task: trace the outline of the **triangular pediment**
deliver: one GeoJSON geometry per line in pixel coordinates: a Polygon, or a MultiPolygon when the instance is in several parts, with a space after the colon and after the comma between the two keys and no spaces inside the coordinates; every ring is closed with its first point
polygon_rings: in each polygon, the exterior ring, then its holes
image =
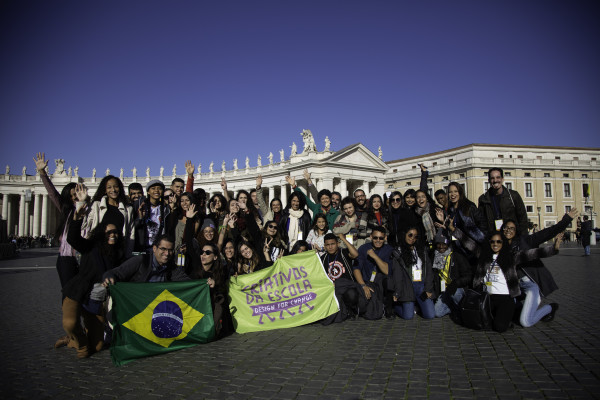
{"type": "Polygon", "coordinates": [[[333,163],[346,166],[354,166],[364,168],[371,168],[380,169],[384,172],[387,172],[388,166],[373,153],[359,142],[358,144],[348,146],[336,152],[332,156],[322,161],[325,163],[333,163]]]}

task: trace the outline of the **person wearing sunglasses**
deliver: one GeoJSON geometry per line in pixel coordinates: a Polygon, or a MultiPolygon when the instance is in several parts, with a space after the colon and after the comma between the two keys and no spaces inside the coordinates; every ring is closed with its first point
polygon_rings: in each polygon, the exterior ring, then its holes
{"type": "Polygon", "coordinates": [[[266,222],[262,230],[262,237],[263,243],[265,240],[269,242],[269,252],[271,260],[275,261],[281,257],[285,255],[286,248],[283,240],[279,231],[279,226],[275,221],[271,220],[266,222]]]}
{"type": "Polygon", "coordinates": [[[389,264],[393,249],[391,246],[385,243],[386,235],[386,229],[380,226],[375,226],[372,231],[370,237],[371,242],[364,244],[358,248],[358,266],[355,266],[353,272],[355,279],[362,289],[359,304],[360,315],[367,319],[378,319],[382,317],[385,305],[385,314],[387,318],[393,318],[392,303],[392,293],[388,293],[389,264]]]}
{"type": "MultiPolygon", "coordinates": [[[[67,241],[75,250],[81,253],[81,260],[79,273],[66,283],[63,289],[64,296],[62,307],[63,327],[67,335],[66,346],[76,349],[78,358],[87,358],[93,353],[101,350],[104,344],[104,327],[105,321],[103,303],[106,297],[106,289],[101,283],[105,272],[121,264],[125,257],[124,242],[121,229],[117,229],[116,225],[110,221],[102,220],[91,233],[88,239],[82,237],[81,232],[85,207],[80,206],[75,212],[67,234],[67,241]],[[85,329],[79,321],[83,318],[85,329]]],[[[83,191],[82,185],[78,185],[76,191],[83,191]]]]}
{"type": "Polygon", "coordinates": [[[389,199],[388,218],[386,227],[388,231],[388,243],[395,248],[399,247],[403,239],[400,234],[405,231],[410,226],[416,226],[418,223],[418,216],[413,212],[403,206],[403,197],[401,191],[395,191],[390,194],[389,199]]]}
{"type": "Polygon", "coordinates": [[[432,260],[423,241],[419,240],[418,228],[413,225],[401,233],[402,241],[393,255],[392,263],[393,291],[394,310],[401,319],[413,319],[415,312],[415,303],[419,306],[420,312],[423,318],[430,319],[435,317],[433,300],[434,284],[434,276],[432,268],[432,260]]]}
{"type": "Polygon", "coordinates": [[[517,265],[530,262],[536,259],[547,257],[557,254],[562,240],[562,232],[557,236],[554,244],[541,247],[522,249],[513,252],[508,240],[503,231],[493,232],[487,239],[485,244],[481,245],[474,241],[459,228],[454,227],[451,220],[447,227],[456,239],[467,249],[478,256],[477,267],[474,274],[473,289],[480,291],[487,291],[490,296],[490,304],[493,321],[492,330],[502,333],[509,329],[516,307],[516,298],[521,295],[517,265]]]}
{"type": "MultiPolygon", "coordinates": [[[[521,292],[525,294],[519,320],[523,327],[531,327],[541,320],[548,323],[553,320],[559,305],[555,303],[547,304],[539,308],[541,301],[541,296],[547,297],[558,288],[551,273],[538,258],[517,265],[517,271],[521,292]]],[[[521,250],[536,248],[566,229],[571,222],[578,216],[579,212],[576,208],[572,208],[558,223],[530,235],[520,233],[517,222],[510,219],[505,221],[501,229],[509,244],[513,255],[521,250]]]]}

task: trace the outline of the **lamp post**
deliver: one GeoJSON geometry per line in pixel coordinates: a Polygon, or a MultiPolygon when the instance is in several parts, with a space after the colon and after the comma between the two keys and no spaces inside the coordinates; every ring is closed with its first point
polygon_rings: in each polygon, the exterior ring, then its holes
{"type": "Polygon", "coordinates": [[[538,230],[541,230],[542,229],[541,222],[541,207],[538,206],[537,208],[538,214],[538,230]]]}

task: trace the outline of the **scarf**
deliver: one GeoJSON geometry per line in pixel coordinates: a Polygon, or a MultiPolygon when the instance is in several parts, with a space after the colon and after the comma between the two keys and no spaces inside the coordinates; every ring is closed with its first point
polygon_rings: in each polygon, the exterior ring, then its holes
{"type": "Polygon", "coordinates": [[[452,252],[452,250],[449,246],[448,248],[444,253],[440,253],[440,252],[436,250],[434,254],[433,267],[433,269],[442,270],[445,266],[445,260],[448,255],[452,252]]]}
{"type": "Polygon", "coordinates": [[[428,202],[423,208],[417,207],[416,210],[417,214],[421,216],[423,224],[425,229],[427,240],[428,242],[432,242],[434,238],[435,234],[435,227],[432,219],[429,212],[430,208],[428,202]]]}
{"type": "Polygon", "coordinates": [[[290,250],[298,239],[299,227],[299,220],[302,216],[304,214],[304,210],[294,210],[290,208],[289,211],[288,226],[288,230],[289,248],[290,250]]]}

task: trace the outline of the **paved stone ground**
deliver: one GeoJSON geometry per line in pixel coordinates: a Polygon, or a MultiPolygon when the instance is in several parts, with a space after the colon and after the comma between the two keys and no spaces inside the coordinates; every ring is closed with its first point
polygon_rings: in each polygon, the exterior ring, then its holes
{"type": "Polygon", "coordinates": [[[108,351],[100,352],[89,359],[77,360],[73,349],[53,349],[54,340],[63,334],[61,327],[59,282],[54,266],[56,252],[48,249],[27,250],[16,259],[0,262],[0,289],[2,304],[0,315],[0,398],[92,398],[96,399],[173,398],[242,399],[246,398],[305,399],[322,398],[357,399],[462,399],[481,398],[518,399],[522,398],[587,399],[600,397],[600,317],[598,313],[600,301],[600,249],[594,246],[592,257],[580,257],[583,250],[572,245],[546,261],[560,287],[550,298],[561,305],[555,320],[527,329],[517,327],[503,334],[473,331],[457,326],[447,318],[426,321],[418,317],[411,321],[393,320],[370,321],[360,320],[327,327],[313,325],[290,329],[231,336],[220,341],[160,356],[143,359],[119,368],[113,366],[108,351]]]}

